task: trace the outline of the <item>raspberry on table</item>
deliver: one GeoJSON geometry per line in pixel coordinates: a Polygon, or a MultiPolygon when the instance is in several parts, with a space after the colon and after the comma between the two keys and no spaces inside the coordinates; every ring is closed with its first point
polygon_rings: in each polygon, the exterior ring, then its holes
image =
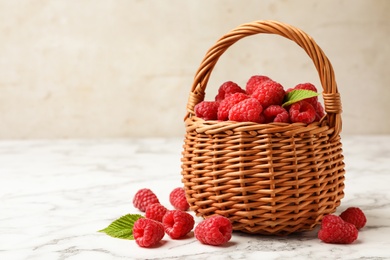
{"type": "Polygon", "coordinates": [[[212,216],[206,219],[201,222],[196,226],[194,231],[196,239],[198,239],[201,243],[205,244],[218,246],[223,244],[227,242],[231,239],[232,235],[232,225],[229,219],[225,217],[217,215],[212,216]]]}
{"type": "Polygon", "coordinates": [[[170,210],[164,215],[163,220],[162,222],[166,233],[173,239],[177,239],[183,237],[189,233],[193,228],[195,223],[193,216],[188,213],[184,211],[178,210],[170,210]]]}
{"type": "Polygon", "coordinates": [[[146,208],[145,215],[146,218],[156,220],[154,221],[162,222],[162,219],[165,214],[168,210],[168,209],[159,203],[153,203],[155,204],[151,204],[146,208]]]}
{"type": "Polygon", "coordinates": [[[287,110],[281,106],[279,105],[272,105],[268,107],[263,111],[263,115],[265,116],[265,122],[267,123],[276,122],[289,123],[290,121],[289,114],[287,110]]]}
{"type": "Polygon", "coordinates": [[[218,112],[219,102],[211,101],[203,101],[197,104],[196,104],[194,108],[196,116],[205,120],[217,120],[218,118],[218,112]]]}
{"type": "Polygon", "coordinates": [[[189,206],[189,205],[187,201],[184,188],[180,187],[177,187],[171,191],[169,198],[169,200],[172,206],[176,209],[184,211],[188,210],[189,206]]]}
{"type": "Polygon", "coordinates": [[[335,215],[325,215],[322,221],[321,228],[318,233],[318,238],[326,243],[339,244],[348,244],[353,243],[357,239],[358,235],[358,229],[352,224],[345,221],[340,217],[335,215]]]}
{"type": "Polygon", "coordinates": [[[162,223],[155,221],[151,219],[144,218],[140,218],[134,223],[133,228],[133,235],[136,242],[139,246],[144,247],[151,247],[158,243],[160,241],[161,241],[165,234],[164,232],[164,228],[162,224],[162,223]]]}
{"type": "Polygon", "coordinates": [[[249,96],[250,95],[260,86],[265,82],[269,80],[272,80],[268,77],[263,75],[255,75],[250,77],[246,84],[246,92],[249,96]]]}
{"type": "Polygon", "coordinates": [[[143,189],[138,190],[133,199],[133,206],[141,211],[145,212],[147,207],[151,204],[158,203],[159,203],[159,201],[156,195],[151,190],[147,188],[143,188],[143,189]]]}
{"type": "Polygon", "coordinates": [[[354,225],[355,225],[358,230],[364,227],[367,221],[366,217],[362,210],[360,208],[354,207],[350,207],[344,211],[340,214],[340,217],[345,221],[354,225]]]}
{"type": "Polygon", "coordinates": [[[261,118],[260,116],[263,110],[262,106],[258,100],[254,98],[248,98],[236,104],[230,109],[228,118],[233,121],[242,122],[252,122],[261,123],[261,118]]]}
{"type": "Polygon", "coordinates": [[[313,106],[309,103],[303,100],[297,102],[292,104],[289,109],[290,121],[294,123],[299,122],[308,124],[313,123],[316,117],[316,112],[313,106]]]}
{"type": "Polygon", "coordinates": [[[243,93],[235,93],[230,95],[220,102],[220,104],[218,110],[218,120],[223,120],[221,121],[228,120],[229,116],[229,112],[232,107],[236,104],[248,98],[248,95],[247,95],[243,93]]]}
{"type": "Polygon", "coordinates": [[[285,91],[282,85],[272,80],[267,80],[269,81],[266,81],[257,88],[251,95],[251,97],[255,98],[260,102],[264,109],[271,105],[282,105],[283,100],[285,95],[285,91]]]}
{"type": "Polygon", "coordinates": [[[226,98],[229,95],[236,93],[245,93],[245,89],[244,91],[240,86],[235,83],[231,81],[227,81],[220,86],[218,90],[218,93],[215,98],[215,101],[219,102],[226,98]]]}

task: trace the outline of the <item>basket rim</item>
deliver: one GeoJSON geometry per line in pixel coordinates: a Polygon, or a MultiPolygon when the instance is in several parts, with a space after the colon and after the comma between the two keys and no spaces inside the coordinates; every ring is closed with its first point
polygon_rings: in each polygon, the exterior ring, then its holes
{"type": "Polygon", "coordinates": [[[266,124],[260,124],[253,122],[220,121],[216,120],[205,120],[196,116],[192,116],[185,120],[186,128],[188,132],[195,131],[200,134],[214,134],[223,132],[226,133],[233,134],[237,132],[244,132],[253,133],[253,135],[258,135],[259,133],[268,134],[272,134],[291,133],[291,135],[295,135],[299,134],[308,133],[320,136],[325,134],[323,133],[328,133],[330,128],[327,121],[325,117],[318,122],[314,122],[309,124],[301,123],[286,123],[274,122],[266,124]]]}

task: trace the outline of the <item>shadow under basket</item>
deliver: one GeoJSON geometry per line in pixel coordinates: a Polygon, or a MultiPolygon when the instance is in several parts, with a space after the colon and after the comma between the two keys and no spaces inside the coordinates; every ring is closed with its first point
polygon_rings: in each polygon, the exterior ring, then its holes
{"type": "Polygon", "coordinates": [[[188,202],[192,211],[204,218],[217,214],[229,218],[233,225],[233,230],[255,234],[282,235],[311,230],[320,223],[325,215],[334,213],[344,195],[344,160],[340,138],[341,126],[341,102],[331,64],[323,52],[310,36],[293,26],[274,21],[256,21],[241,25],[220,38],[206,54],[196,74],[188,100],[185,121],[186,132],[184,141],[182,161],[182,178],[188,202]],[[318,72],[323,90],[325,114],[321,121],[310,124],[296,123],[289,124],[283,123],[262,124],[247,122],[204,120],[195,116],[194,106],[204,100],[207,82],[218,59],[228,47],[243,37],[262,33],[280,35],[297,43],[311,58],[318,72]]]}

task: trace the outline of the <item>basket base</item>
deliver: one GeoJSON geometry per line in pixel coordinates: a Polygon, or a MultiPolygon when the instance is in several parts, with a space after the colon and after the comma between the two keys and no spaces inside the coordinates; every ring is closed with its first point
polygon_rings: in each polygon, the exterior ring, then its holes
{"type": "Polygon", "coordinates": [[[263,235],[270,236],[274,235],[281,236],[285,236],[298,233],[307,232],[313,230],[320,223],[313,223],[315,224],[308,225],[302,224],[304,225],[290,226],[252,226],[254,227],[243,225],[245,226],[234,224],[233,229],[235,231],[241,232],[249,234],[263,235]]]}
{"type": "Polygon", "coordinates": [[[241,232],[249,234],[285,236],[288,235],[311,231],[315,229],[321,223],[323,216],[334,213],[340,204],[340,200],[337,200],[332,206],[328,203],[324,211],[320,214],[317,212],[302,212],[294,214],[290,212],[282,216],[277,213],[272,218],[270,214],[259,215],[250,217],[238,217],[233,214],[227,214],[227,210],[224,215],[223,210],[217,210],[213,212],[208,209],[202,213],[202,209],[191,206],[191,210],[193,210],[197,216],[207,218],[216,215],[221,215],[229,218],[233,226],[233,231],[241,232]]]}

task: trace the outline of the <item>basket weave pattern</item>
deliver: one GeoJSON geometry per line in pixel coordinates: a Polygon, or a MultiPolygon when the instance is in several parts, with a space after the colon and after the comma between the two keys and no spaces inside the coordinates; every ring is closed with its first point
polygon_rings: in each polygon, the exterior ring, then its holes
{"type": "Polygon", "coordinates": [[[341,102],[331,64],[323,52],[310,36],[295,27],[275,21],[257,21],[241,25],[220,38],[206,54],[195,76],[187,104],[187,113],[185,119],[186,134],[184,141],[182,161],[182,180],[190,206],[197,216],[207,217],[216,214],[222,215],[230,219],[235,230],[256,234],[288,234],[312,229],[321,222],[322,217],[335,211],[344,195],[344,165],[340,138],[341,126],[341,102]],[[324,104],[326,115],[321,121],[308,125],[300,123],[288,124],[282,123],[260,124],[249,122],[217,121],[206,121],[195,116],[194,106],[204,100],[206,86],[211,73],[220,56],[233,44],[244,37],[263,33],[280,35],[297,43],[311,58],[318,72],[323,90],[324,104]]]}

